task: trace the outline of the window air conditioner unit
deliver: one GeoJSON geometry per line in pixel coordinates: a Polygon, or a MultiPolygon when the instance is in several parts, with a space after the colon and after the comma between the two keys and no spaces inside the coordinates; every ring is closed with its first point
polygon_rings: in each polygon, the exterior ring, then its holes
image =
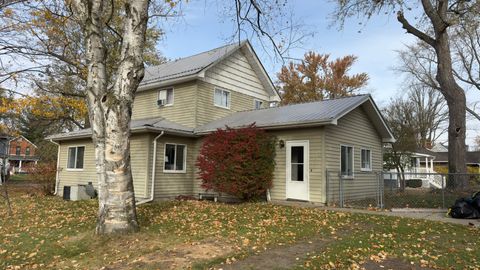
{"type": "Polygon", "coordinates": [[[161,107],[161,106],[165,106],[166,104],[166,100],[164,99],[160,99],[158,100],[157,101],[157,105],[161,107]]]}

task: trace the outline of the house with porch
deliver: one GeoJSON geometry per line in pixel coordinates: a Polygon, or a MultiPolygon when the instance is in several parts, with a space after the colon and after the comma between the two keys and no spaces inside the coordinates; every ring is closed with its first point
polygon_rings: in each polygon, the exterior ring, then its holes
{"type": "Polygon", "coordinates": [[[14,138],[10,139],[9,144],[9,150],[8,157],[10,165],[10,173],[14,174],[15,173],[22,173],[27,171],[29,167],[36,165],[39,159],[36,155],[37,146],[23,136],[19,136],[14,138]]]}
{"type": "MultiPolygon", "coordinates": [[[[224,127],[238,128],[254,124],[277,137],[276,164],[270,196],[272,200],[285,200],[289,199],[314,202],[323,204],[328,202],[326,171],[335,171],[345,182],[345,191],[360,199],[376,195],[378,179],[371,173],[382,170],[382,145],[395,140],[370,94],[278,107],[271,105],[280,102],[280,97],[249,41],[243,41],[156,66],[147,68],[134,100],[131,127],[131,162],[135,194],[139,203],[157,200],[172,199],[180,195],[199,197],[207,191],[202,189],[195,164],[204,136],[224,127]]],[[[73,132],[53,135],[46,138],[58,144],[58,170],[56,182],[56,193],[61,196],[72,186],[84,185],[91,181],[96,186],[95,160],[90,128],[73,132]]]]}

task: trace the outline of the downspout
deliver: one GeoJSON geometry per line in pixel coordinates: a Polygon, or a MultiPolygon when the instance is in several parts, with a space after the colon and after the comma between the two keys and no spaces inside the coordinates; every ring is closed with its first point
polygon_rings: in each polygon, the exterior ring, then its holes
{"type": "Polygon", "coordinates": [[[49,141],[54,144],[57,145],[58,150],[57,151],[57,157],[56,170],[55,187],[55,191],[53,195],[57,195],[58,191],[59,177],[59,171],[60,153],[60,144],[55,142],[51,139],[49,141]]]}
{"type": "Polygon", "coordinates": [[[136,205],[140,205],[145,203],[153,201],[154,197],[155,183],[156,163],[157,151],[157,141],[160,137],[164,135],[164,131],[160,131],[162,132],[157,136],[154,138],[153,143],[154,144],[153,151],[154,151],[153,154],[152,171],[151,182],[151,193],[150,198],[142,201],[137,202],[136,205]]]}

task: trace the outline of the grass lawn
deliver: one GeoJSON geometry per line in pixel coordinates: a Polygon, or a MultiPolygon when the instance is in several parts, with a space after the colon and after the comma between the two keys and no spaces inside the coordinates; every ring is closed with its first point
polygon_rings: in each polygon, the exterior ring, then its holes
{"type": "Polygon", "coordinates": [[[327,211],[319,209],[282,206],[260,203],[251,203],[232,205],[218,203],[189,201],[165,202],[138,206],[138,215],[142,229],[140,233],[113,237],[99,237],[94,235],[95,219],[97,205],[95,201],[67,202],[55,197],[34,197],[11,188],[11,196],[15,215],[9,218],[5,207],[0,207],[0,269],[102,269],[130,269],[225,268],[242,269],[240,262],[248,260],[263,262],[267,260],[289,259],[293,250],[301,251],[300,255],[293,255],[289,268],[354,269],[368,264],[383,265],[423,266],[445,269],[480,269],[480,230],[457,225],[374,215],[351,214],[327,211]],[[311,248],[304,248],[311,244],[311,248]]]}
{"type": "Polygon", "coordinates": [[[10,181],[18,181],[29,180],[29,177],[31,177],[27,174],[15,174],[10,176],[10,181]]]}
{"type": "Polygon", "coordinates": [[[403,192],[392,192],[386,191],[384,195],[384,200],[385,208],[389,209],[394,208],[407,208],[405,207],[414,208],[449,208],[454,204],[455,200],[461,197],[470,197],[474,191],[468,192],[452,191],[446,190],[442,196],[441,190],[434,191],[423,189],[407,189],[403,192]]]}

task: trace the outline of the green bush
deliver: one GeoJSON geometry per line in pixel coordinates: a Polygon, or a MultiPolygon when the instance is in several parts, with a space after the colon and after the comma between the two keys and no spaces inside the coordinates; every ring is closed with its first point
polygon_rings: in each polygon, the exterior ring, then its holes
{"type": "Polygon", "coordinates": [[[406,181],[406,186],[412,188],[418,188],[422,186],[422,180],[420,179],[411,179],[406,181]]]}

